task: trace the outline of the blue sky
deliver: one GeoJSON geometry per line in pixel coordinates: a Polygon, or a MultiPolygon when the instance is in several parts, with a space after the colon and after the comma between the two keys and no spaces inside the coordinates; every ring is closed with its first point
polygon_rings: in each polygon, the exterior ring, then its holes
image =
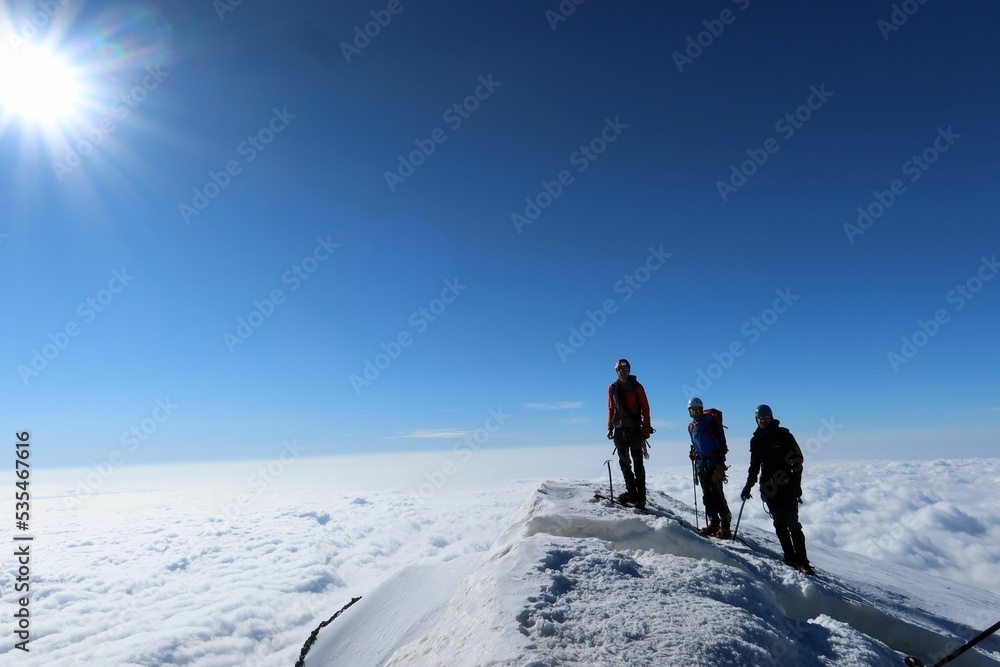
{"type": "Polygon", "coordinates": [[[654,456],[666,465],[684,456],[686,400],[693,391],[725,412],[733,450],[745,451],[757,403],[767,402],[817,458],[918,458],[991,454],[1000,435],[996,333],[1000,308],[996,188],[998,59],[992,27],[1000,16],[993,4],[896,3],[817,7],[788,2],[565,3],[228,3],[193,2],[9,4],[0,25],[2,56],[10,62],[27,48],[50,48],[74,66],[82,92],[72,114],[55,125],[16,111],[8,95],[0,114],[0,275],[4,313],[2,413],[8,431],[32,430],[36,456],[52,466],[98,465],[113,456],[127,464],[273,458],[292,440],[312,456],[438,449],[594,444],[596,468],[605,457],[606,389],[617,357],[628,357],[651,399],[654,456]]]}

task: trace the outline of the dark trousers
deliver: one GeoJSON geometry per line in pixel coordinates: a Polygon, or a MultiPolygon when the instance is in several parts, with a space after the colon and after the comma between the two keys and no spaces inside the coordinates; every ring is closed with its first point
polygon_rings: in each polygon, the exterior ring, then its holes
{"type": "Polygon", "coordinates": [[[620,467],[626,484],[627,493],[637,501],[645,502],[646,494],[645,472],[641,432],[639,428],[617,428],[614,433],[614,440],[618,455],[620,467]]]}
{"type": "Polygon", "coordinates": [[[798,499],[777,497],[766,502],[778,538],[783,550],[785,562],[793,564],[808,564],[804,534],[798,518],[798,499]]]}
{"type": "Polygon", "coordinates": [[[712,481],[712,477],[715,471],[715,466],[698,468],[698,477],[703,493],[703,499],[706,515],[706,520],[709,526],[723,526],[729,529],[731,522],[731,514],[724,493],[724,480],[712,481]]]}

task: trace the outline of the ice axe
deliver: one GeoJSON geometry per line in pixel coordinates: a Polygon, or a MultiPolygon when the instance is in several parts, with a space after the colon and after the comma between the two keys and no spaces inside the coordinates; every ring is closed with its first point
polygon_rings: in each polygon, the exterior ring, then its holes
{"type": "Polygon", "coordinates": [[[698,507],[697,496],[697,490],[698,484],[697,477],[697,473],[694,460],[692,460],[692,471],[693,475],[694,495],[695,519],[695,525],[696,529],[700,528],[699,523],[698,507]]]}
{"type": "Polygon", "coordinates": [[[742,501],[736,524],[732,536],[732,543],[737,539],[737,535],[741,517],[746,501],[745,497],[742,501]]]}
{"type": "MultiPolygon", "coordinates": [[[[932,665],[931,667],[940,667],[948,663],[983,640],[990,635],[1000,629],[1000,621],[999,621],[949,654],[932,665]]],[[[905,664],[909,667],[924,667],[924,663],[917,657],[910,656],[905,659],[905,664]]]]}
{"type": "Polygon", "coordinates": [[[613,506],[615,502],[615,497],[613,492],[612,475],[610,465],[611,459],[605,461],[606,466],[607,465],[609,477],[609,498],[613,506]]]}

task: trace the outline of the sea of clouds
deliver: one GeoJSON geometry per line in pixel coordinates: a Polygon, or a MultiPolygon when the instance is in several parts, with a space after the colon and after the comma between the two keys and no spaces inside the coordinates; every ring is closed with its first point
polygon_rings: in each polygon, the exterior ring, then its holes
{"type": "MultiPolygon", "coordinates": [[[[272,462],[227,463],[118,469],[95,490],[80,489],[88,470],[36,470],[32,485],[31,637],[29,654],[14,649],[12,620],[17,600],[13,588],[18,566],[8,549],[2,560],[0,615],[8,626],[0,655],[24,665],[292,665],[309,632],[353,597],[366,594],[406,565],[443,563],[487,551],[543,479],[565,477],[608,484],[603,449],[589,448],[481,451],[461,465],[448,466],[450,451],[394,456],[291,460],[260,481],[272,462]]],[[[846,550],[1000,593],[995,571],[1000,558],[1000,459],[968,459],[913,462],[820,462],[806,465],[801,516],[808,542],[846,550]]],[[[690,468],[650,467],[648,485],[693,506],[690,468]]],[[[742,525],[770,529],[769,520],[756,497],[743,508],[742,525]]],[[[745,469],[734,466],[727,490],[735,517],[745,469]]]]}

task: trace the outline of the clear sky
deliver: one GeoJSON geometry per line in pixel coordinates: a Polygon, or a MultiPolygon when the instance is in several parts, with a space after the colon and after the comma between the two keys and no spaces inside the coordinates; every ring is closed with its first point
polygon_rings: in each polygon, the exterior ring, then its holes
{"type": "Polygon", "coordinates": [[[816,457],[893,459],[990,455],[1000,438],[997,158],[1000,147],[994,2],[765,3],[758,0],[703,2],[286,2],[174,1],[6,3],[0,27],[0,238],[2,420],[8,432],[31,430],[35,457],[60,466],[272,458],[294,445],[310,455],[466,448],[594,444],[596,460],[606,458],[606,391],[617,357],[627,357],[649,396],[654,424],[653,453],[665,465],[683,456],[687,398],[694,393],[725,412],[733,450],[745,451],[756,404],[766,401],[816,457]],[[72,72],[29,66],[38,51],[53,51],[72,72]]]}

